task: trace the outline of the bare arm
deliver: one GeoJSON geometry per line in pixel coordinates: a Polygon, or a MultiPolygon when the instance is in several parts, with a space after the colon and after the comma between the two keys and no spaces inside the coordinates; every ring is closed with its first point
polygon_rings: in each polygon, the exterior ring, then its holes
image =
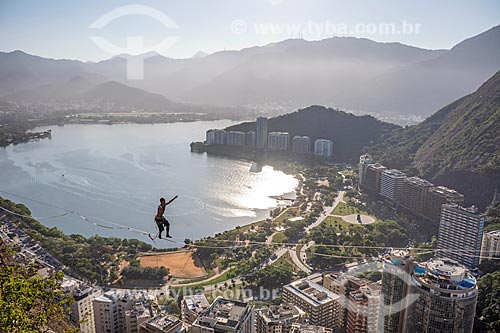
{"type": "Polygon", "coordinates": [[[178,198],[177,194],[176,196],[171,199],[171,200],[166,203],[166,205],[168,205],[172,203],[176,198],[178,198]]]}

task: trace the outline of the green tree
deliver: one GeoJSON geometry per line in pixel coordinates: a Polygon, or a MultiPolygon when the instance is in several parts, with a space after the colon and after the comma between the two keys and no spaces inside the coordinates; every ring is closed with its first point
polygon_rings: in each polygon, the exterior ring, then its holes
{"type": "MultiPolygon", "coordinates": [[[[66,306],[71,300],[70,296],[62,292],[60,283],[64,273],[54,273],[45,278],[37,274],[33,271],[23,266],[13,263],[5,264],[3,259],[0,267],[0,325],[2,332],[45,332],[51,329],[59,331],[75,331],[66,321],[67,315],[66,306]]],[[[7,255],[4,249],[1,254],[4,260],[7,255]]]]}
{"type": "Polygon", "coordinates": [[[480,278],[478,282],[478,287],[479,291],[476,312],[475,331],[484,332],[500,332],[500,271],[495,271],[497,272],[487,274],[480,278]]]}

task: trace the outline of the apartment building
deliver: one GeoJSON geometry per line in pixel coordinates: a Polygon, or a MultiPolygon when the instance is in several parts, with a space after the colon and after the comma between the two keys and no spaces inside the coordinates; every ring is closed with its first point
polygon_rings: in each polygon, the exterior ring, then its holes
{"type": "Polygon", "coordinates": [[[456,204],[444,204],[442,210],[441,219],[439,224],[438,241],[439,254],[455,260],[469,269],[478,268],[483,236],[483,232],[485,220],[485,216],[479,213],[479,210],[474,206],[467,208],[462,207],[456,204]]]}
{"type": "Polygon", "coordinates": [[[494,230],[496,231],[491,231],[487,233],[484,233],[483,238],[481,250],[481,257],[482,257],[480,261],[497,257],[500,257],[500,230],[494,230]]]}
{"type": "Polygon", "coordinates": [[[196,294],[195,295],[185,296],[184,297],[181,303],[181,313],[183,322],[190,324],[194,323],[197,318],[210,307],[210,304],[204,295],[200,295],[196,294]]]}
{"type": "Polygon", "coordinates": [[[333,153],[334,145],[333,141],[325,139],[316,139],[314,143],[314,154],[323,158],[329,160],[333,157],[333,153]]]}
{"type": "Polygon", "coordinates": [[[226,299],[219,297],[211,304],[210,308],[196,319],[191,328],[191,333],[254,333],[254,311],[253,307],[246,303],[226,299]]]}
{"type": "Polygon", "coordinates": [[[288,150],[289,140],[289,133],[287,132],[272,132],[268,134],[268,149],[273,150],[280,150],[284,151],[288,150]]]}
{"type": "Polygon", "coordinates": [[[312,325],[321,326],[332,329],[340,328],[343,311],[342,302],[339,296],[322,286],[308,279],[301,279],[284,286],[283,291],[283,300],[294,305],[306,312],[308,323],[312,325]]]}
{"type": "Polygon", "coordinates": [[[404,185],[404,181],[406,178],[406,174],[400,171],[395,169],[389,170],[383,170],[381,175],[380,186],[380,195],[388,199],[396,204],[400,204],[402,200],[403,189],[404,185]]]}
{"type": "Polygon", "coordinates": [[[408,305],[406,324],[406,332],[410,333],[421,332],[456,332],[467,333],[472,332],[478,293],[476,279],[470,274],[466,268],[455,261],[445,258],[430,259],[426,264],[416,266],[411,277],[410,295],[418,296],[408,305]]]}
{"type": "Polygon", "coordinates": [[[441,218],[442,206],[445,204],[455,204],[462,205],[464,201],[464,196],[457,191],[443,186],[435,186],[437,187],[430,188],[428,192],[426,205],[425,212],[425,216],[438,226],[441,218]]]}
{"type": "Polygon", "coordinates": [[[293,324],[305,324],[306,316],[305,312],[293,305],[285,302],[279,305],[272,305],[263,309],[257,310],[255,315],[256,319],[256,333],[289,333],[293,324]]]}
{"type": "Polygon", "coordinates": [[[294,153],[301,154],[309,154],[311,151],[311,141],[310,137],[306,136],[294,136],[292,140],[292,150],[294,153]]]}
{"type": "Polygon", "coordinates": [[[434,184],[426,180],[416,177],[409,177],[404,180],[402,199],[401,204],[407,209],[414,213],[422,216],[426,216],[426,211],[427,197],[430,189],[434,187],[434,184]]]}
{"type": "Polygon", "coordinates": [[[382,172],[388,168],[378,163],[373,163],[375,164],[367,165],[364,178],[364,188],[374,193],[379,193],[381,186],[382,172]]]}

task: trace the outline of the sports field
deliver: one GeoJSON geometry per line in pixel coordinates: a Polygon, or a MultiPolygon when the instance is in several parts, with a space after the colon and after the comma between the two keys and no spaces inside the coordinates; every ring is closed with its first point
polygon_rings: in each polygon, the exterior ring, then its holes
{"type": "Polygon", "coordinates": [[[195,278],[205,276],[207,273],[197,255],[191,251],[184,251],[180,252],[176,252],[154,255],[149,255],[140,257],[141,266],[146,267],[158,267],[163,266],[169,268],[170,273],[175,277],[184,278],[195,278]]]}

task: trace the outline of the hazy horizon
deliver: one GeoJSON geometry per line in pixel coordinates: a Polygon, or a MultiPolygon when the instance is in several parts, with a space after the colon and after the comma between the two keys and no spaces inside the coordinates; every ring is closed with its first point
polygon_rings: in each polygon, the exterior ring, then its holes
{"type": "Polygon", "coordinates": [[[293,38],[300,38],[310,41],[322,40],[335,36],[366,38],[379,42],[397,42],[407,45],[430,50],[448,49],[462,41],[498,25],[497,15],[500,5],[497,1],[484,1],[472,3],[464,1],[443,1],[437,4],[426,1],[415,3],[360,1],[343,2],[318,0],[314,3],[292,0],[263,0],[250,3],[240,2],[214,1],[209,4],[188,2],[178,3],[168,3],[156,1],[139,1],[131,3],[113,2],[71,3],[55,1],[45,4],[29,1],[0,4],[0,40],[2,44],[0,51],[7,52],[18,50],[43,57],[97,62],[125,52],[110,52],[95,44],[90,37],[99,36],[118,48],[124,49],[126,38],[139,36],[144,42],[144,51],[155,51],[164,56],[175,59],[190,58],[200,51],[209,54],[226,50],[239,50],[255,46],[261,46],[293,38]],[[130,7],[119,17],[115,15],[106,23],[96,28],[95,22],[112,11],[123,7],[136,5],[156,11],[168,19],[167,23],[146,13],[138,13],[136,9],[130,7]],[[155,49],[155,44],[164,39],[176,37],[170,44],[155,49]],[[385,31],[387,25],[393,25],[395,30],[385,31]],[[409,26],[411,31],[405,31],[405,25],[409,26]]]}

